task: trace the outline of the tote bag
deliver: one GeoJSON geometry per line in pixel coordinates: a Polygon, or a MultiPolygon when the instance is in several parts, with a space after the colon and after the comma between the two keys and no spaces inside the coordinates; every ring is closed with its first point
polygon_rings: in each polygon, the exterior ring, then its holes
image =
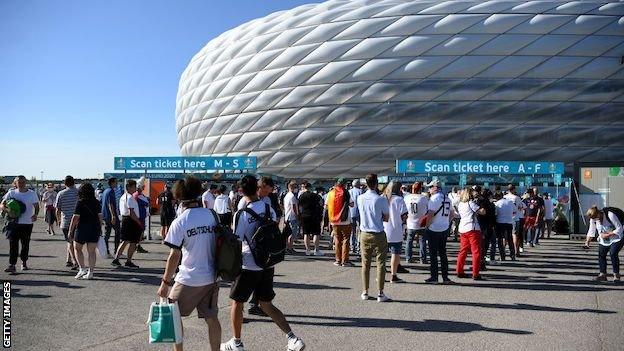
{"type": "Polygon", "coordinates": [[[148,322],[149,339],[149,343],[172,343],[179,344],[183,342],[182,333],[181,318],[177,302],[172,303],[168,303],[165,299],[161,298],[160,302],[153,302],[150,307],[148,322]]]}
{"type": "Polygon", "coordinates": [[[106,258],[107,256],[107,250],[104,236],[100,236],[97,243],[97,251],[100,257],[102,258],[106,258]]]}

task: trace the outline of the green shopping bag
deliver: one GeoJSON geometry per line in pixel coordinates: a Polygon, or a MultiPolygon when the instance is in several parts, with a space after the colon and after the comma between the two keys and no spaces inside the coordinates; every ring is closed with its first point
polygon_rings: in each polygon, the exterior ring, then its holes
{"type": "Polygon", "coordinates": [[[181,318],[177,302],[169,303],[164,299],[161,298],[160,303],[154,302],[151,304],[148,322],[149,336],[149,343],[173,343],[178,344],[182,343],[182,333],[181,318]]]}

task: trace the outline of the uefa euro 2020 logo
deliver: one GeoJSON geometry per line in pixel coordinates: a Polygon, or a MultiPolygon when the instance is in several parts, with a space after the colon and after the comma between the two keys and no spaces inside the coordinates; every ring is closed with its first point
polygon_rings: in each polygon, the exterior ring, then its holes
{"type": "Polygon", "coordinates": [[[246,158],[244,162],[245,166],[245,168],[252,168],[253,164],[253,162],[251,158],[246,158]]]}

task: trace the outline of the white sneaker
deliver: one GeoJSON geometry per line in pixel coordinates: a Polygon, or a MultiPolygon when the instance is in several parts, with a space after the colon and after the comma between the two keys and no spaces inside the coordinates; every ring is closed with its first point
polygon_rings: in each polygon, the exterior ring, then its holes
{"type": "Polygon", "coordinates": [[[296,337],[294,338],[289,338],[288,341],[287,350],[290,351],[301,351],[305,349],[305,345],[301,338],[296,337]]]}
{"type": "Polygon", "coordinates": [[[220,347],[220,351],[244,351],[244,348],[242,342],[238,345],[236,343],[235,339],[233,338],[231,339],[225,343],[221,343],[220,347]]]}
{"type": "Polygon", "coordinates": [[[523,247],[519,247],[519,252],[521,253],[525,252],[524,251],[523,247]]]}
{"type": "Polygon", "coordinates": [[[486,262],[490,262],[491,261],[489,257],[486,257],[485,260],[486,262]]]}
{"type": "Polygon", "coordinates": [[[317,250],[315,250],[314,255],[317,256],[324,256],[323,253],[317,250]]]}
{"type": "Polygon", "coordinates": [[[369,295],[366,293],[362,293],[361,295],[361,299],[363,300],[367,300],[369,299],[369,295]]]}
{"type": "Polygon", "coordinates": [[[310,252],[307,248],[305,254],[307,255],[305,256],[310,256],[310,252]]]}
{"type": "Polygon", "coordinates": [[[377,301],[380,302],[384,302],[391,301],[391,299],[383,293],[379,293],[381,294],[378,294],[377,301]]]}
{"type": "Polygon", "coordinates": [[[89,271],[88,269],[87,274],[84,275],[79,279],[90,280],[93,278],[93,273],[90,269],[89,271]]]}
{"type": "Polygon", "coordinates": [[[75,276],[74,278],[77,279],[79,279],[84,276],[88,273],[86,269],[82,269],[82,267],[75,276]]]}

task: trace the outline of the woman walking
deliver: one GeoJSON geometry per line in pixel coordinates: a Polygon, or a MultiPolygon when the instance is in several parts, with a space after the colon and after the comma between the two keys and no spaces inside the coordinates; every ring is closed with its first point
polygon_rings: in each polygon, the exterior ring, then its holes
{"type": "Polygon", "coordinates": [[[460,239],[460,248],[458,256],[456,272],[458,278],[465,278],[464,265],[469,250],[472,254],[472,278],[475,280],[481,280],[480,270],[482,239],[481,229],[476,215],[483,215],[486,211],[478,205],[471,197],[471,188],[465,188],[460,195],[460,201],[457,207],[457,211],[460,217],[459,227],[460,239]]]}
{"type": "Polygon", "coordinates": [[[77,279],[93,279],[93,272],[96,262],[96,250],[98,241],[101,235],[101,228],[103,224],[103,218],[101,212],[101,204],[95,197],[95,192],[93,186],[89,183],[84,183],[78,191],[78,201],[70,223],[70,237],[73,239],[75,256],[79,266],[79,270],[75,277],[77,279]],[[87,248],[88,256],[88,266],[85,266],[83,248],[86,244],[87,248]]]}
{"type": "Polygon", "coordinates": [[[45,221],[48,226],[46,232],[51,235],[55,235],[54,229],[54,225],[57,219],[55,214],[56,210],[54,204],[56,200],[57,194],[52,183],[48,183],[46,187],[46,191],[43,193],[42,198],[43,205],[45,206],[45,221]]]}

